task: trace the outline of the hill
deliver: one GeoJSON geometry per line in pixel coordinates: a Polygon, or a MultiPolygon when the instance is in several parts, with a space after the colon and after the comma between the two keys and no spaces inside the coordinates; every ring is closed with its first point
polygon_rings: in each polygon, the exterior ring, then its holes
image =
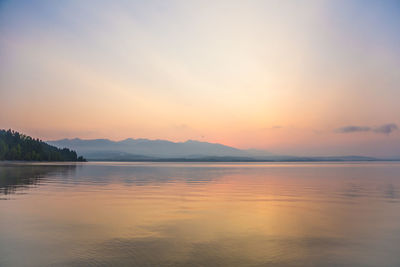
{"type": "Polygon", "coordinates": [[[82,156],[78,157],[76,152],[67,148],[63,148],[61,149],[54,146],[48,144],[38,139],[35,139],[31,137],[12,130],[0,130],[0,160],[13,160],[36,161],[86,161],[82,156]]]}
{"type": "Polygon", "coordinates": [[[334,161],[338,162],[363,161],[375,161],[382,160],[377,158],[361,156],[335,156],[313,157],[282,155],[275,155],[263,150],[256,150],[254,149],[244,150],[216,143],[212,143],[189,140],[185,142],[173,142],[165,140],[134,139],[130,138],[120,141],[114,141],[107,139],[95,139],[87,140],[76,138],[72,139],[64,139],[46,142],[58,147],[68,147],[75,150],[89,160],[100,161],[152,161],[161,162],[165,161],[188,162],[200,161],[209,162],[302,162],[323,162],[334,161]]]}
{"type": "Polygon", "coordinates": [[[140,160],[163,159],[169,159],[184,158],[189,159],[211,157],[227,157],[244,158],[265,156],[272,156],[266,151],[258,151],[255,154],[253,151],[243,150],[228,146],[216,143],[202,142],[193,140],[189,140],[185,142],[175,142],[164,140],[134,139],[130,138],[120,141],[113,141],[106,139],[99,139],[85,140],[77,138],[73,139],[64,139],[52,141],[46,141],[50,144],[59,147],[70,147],[90,160],[140,160]]]}

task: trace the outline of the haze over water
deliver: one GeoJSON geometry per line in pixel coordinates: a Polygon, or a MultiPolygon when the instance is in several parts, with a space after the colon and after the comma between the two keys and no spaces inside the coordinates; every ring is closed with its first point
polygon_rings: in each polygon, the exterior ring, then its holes
{"type": "Polygon", "coordinates": [[[73,164],[44,164],[0,163],[0,266],[87,266],[91,265],[144,266],[311,266],[400,266],[400,163],[277,163],[94,163],[73,164]]]}

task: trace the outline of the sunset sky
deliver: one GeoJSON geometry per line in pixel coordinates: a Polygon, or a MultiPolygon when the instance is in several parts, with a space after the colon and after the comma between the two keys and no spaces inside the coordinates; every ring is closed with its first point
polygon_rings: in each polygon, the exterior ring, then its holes
{"type": "Polygon", "coordinates": [[[0,1],[0,128],[10,128],[45,140],[65,138],[108,138],[114,140],[133,138],[165,139],[173,141],[195,140],[220,143],[240,148],[266,149],[272,152],[297,155],[343,155],[400,156],[400,1],[321,1],[288,1],[0,1]]]}

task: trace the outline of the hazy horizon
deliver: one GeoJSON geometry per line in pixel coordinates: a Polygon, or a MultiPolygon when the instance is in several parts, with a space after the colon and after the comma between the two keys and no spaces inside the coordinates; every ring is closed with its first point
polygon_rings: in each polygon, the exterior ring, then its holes
{"type": "Polygon", "coordinates": [[[0,128],[11,129],[45,140],[70,138],[122,140],[128,138],[162,139],[177,142],[192,140],[221,144],[242,149],[258,149],[286,155],[360,155],[380,157],[400,157],[400,3],[396,1],[311,1],[218,1],[211,3],[197,1],[38,1],[33,4],[28,1],[0,1],[0,128]]]}
{"type": "MultiPolygon", "coordinates": [[[[101,140],[105,140],[117,143],[120,143],[126,141],[132,140],[136,141],[140,140],[153,141],[162,141],[171,142],[177,144],[182,144],[190,142],[198,142],[225,146],[237,149],[244,151],[255,151],[267,153],[262,155],[275,156],[295,156],[302,157],[337,156],[366,156],[375,157],[371,155],[342,154],[317,154],[307,153],[299,154],[301,153],[295,154],[285,154],[287,155],[276,153],[276,152],[265,149],[252,148],[248,148],[244,149],[233,146],[231,146],[221,143],[202,141],[197,140],[193,139],[189,139],[181,141],[174,141],[165,139],[161,139],[137,138],[131,138],[119,139],[115,140],[107,138],[83,138],[76,137],[72,138],[65,138],[50,140],[43,140],[46,142],[50,142],[50,144],[55,144],[59,141],[68,140],[90,141],[101,140]]],[[[399,156],[393,156],[391,157],[387,157],[388,159],[391,158],[393,159],[400,158],[399,156]]],[[[252,155],[248,155],[249,157],[256,156],[257,154],[252,155]]],[[[79,150],[79,147],[73,147],[74,149],[79,150]]],[[[61,148],[63,146],[57,146],[61,148]]],[[[195,150],[191,152],[196,152],[195,150]]],[[[131,152],[134,153],[134,151],[131,152]]],[[[380,157],[383,158],[385,157],[380,157]]]]}

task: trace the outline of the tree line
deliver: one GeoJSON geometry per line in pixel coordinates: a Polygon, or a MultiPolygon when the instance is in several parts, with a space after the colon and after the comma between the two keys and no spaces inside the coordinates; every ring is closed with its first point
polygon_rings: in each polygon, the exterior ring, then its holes
{"type": "Polygon", "coordinates": [[[60,149],[54,146],[48,144],[39,139],[35,139],[31,137],[10,129],[8,130],[0,130],[0,160],[13,160],[36,161],[87,161],[81,156],[78,157],[76,152],[67,148],[60,149]]]}

